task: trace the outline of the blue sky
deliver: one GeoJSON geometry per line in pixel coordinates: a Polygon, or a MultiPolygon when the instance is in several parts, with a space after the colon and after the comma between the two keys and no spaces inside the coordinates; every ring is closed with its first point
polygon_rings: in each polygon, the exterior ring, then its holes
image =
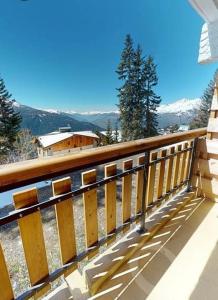
{"type": "Polygon", "coordinates": [[[191,98],[199,97],[213,75],[217,64],[198,65],[197,60],[200,33],[203,22],[186,0],[83,0],[30,0],[25,2],[18,0],[2,0],[0,14],[0,74],[4,79],[8,89],[19,102],[35,107],[65,109],[71,109],[76,111],[105,110],[117,109],[115,105],[118,101],[116,89],[120,84],[117,78],[115,71],[118,64],[126,33],[131,34],[136,44],[140,42],[145,55],[151,54],[158,65],[159,84],[157,90],[162,99],[162,103],[168,103],[184,97],[191,98]]]}

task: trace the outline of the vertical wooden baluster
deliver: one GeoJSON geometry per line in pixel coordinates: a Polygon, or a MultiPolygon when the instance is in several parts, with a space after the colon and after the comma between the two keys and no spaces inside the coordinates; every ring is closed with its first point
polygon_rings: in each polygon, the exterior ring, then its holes
{"type": "Polygon", "coordinates": [[[2,247],[1,248],[1,243],[0,245],[0,299],[3,300],[13,300],[14,298],[13,292],[12,288],[8,271],[5,260],[2,247]]]}
{"type": "MultiPolygon", "coordinates": [[[[171,191],[172,187],[173,177],[172,179],[173,171],[173,164],[175,159],[176,158],[172,156],[168,158],[167,168],[166,175],[167,173],[166,177],[167,175],[166,184],[166,193],[169,193],[171,191]]],[[[175,153],[175,147],[173,146],[174,147],[170,147],[168,151],[169,153],[169,155],[171,155],[175,153]]],[[[169,199],[170,195],[168,195],[166,199],[166,200],[169,199]]]]}
{"type": "MultiPolygon", "coordinates": [[[[135,215],[137,215],[141,212],[142,204],[142,195],[143,191],[144,175],[144,170],[141,170],[137,172],[136,181],[136,200],[135,215]]],[[[140,165],[144,165],[145,161],[145,155],[138,157],[137,164],[140,165]]],[[[144,201],[146,200],[145,198],[144,201]]]]}
{"type": "MultiPolygon", "coordinates": [[[[123,224],[130,219],[131,215],[131,202],[132,184],[132,176],[131,174],[122,178],[122,222],[123,224]]],[[[123,171],[126,171],[132,168],[133,164],[133,160],[128,160],[123,162],[123,171]]],[[[124,231],[124,232],[129,229],[129,227],[128,225],[124,231]]]]}
{"type": "MultiPolygon", "coordinates": [[[[75,257],[77,253],[76,250],[76,244],[75,235],[74,220],[73,207],[72,198],[68,199],[56,204],[55,206],[57,225],[59,240],[60,252],[62,263],[63,265],[67,263],[75,257]]],[[[53,191],[53,195],[60,195],[71,191],[71,178],[67,177],[59,180],[57,180],[52,183],[53,191]]],[[[65,276],[69,275],[73,271],[78,267],[74,266],[65,272],[65,276]]]]}
{"type": "MultiPolygon", "coordinates": [[[[33,213],[18,220],[19,227],[22,241],[28,270],[31,284],[33,286],[37,284],[45,278],[49,273],[45,247],[45,243],[43,235],[41,216],[40,211],[33,213]]],[[[13,195],[14,203],[16,209],[20,209],[25,207],[29,207],[38,203],[38,197],[36,188],[31,189],[16,193],[13,195]]],[[[39,297],[45,293],[51,288],[49,284],[36,294],[35,298],[39,297]]]]}
{"type": "MultiPolygon", "coordinates": [[[[115,180],[105,185],[105,210],[106,230],[106,235],[107,235],[113,232],[116,228],[116,191],[116,182],[115,180]]],[[[116,175],[117,171],[117,167],[116,164],[112,164],[105,166],[105,178],[115,175],[116,175]]],[[[109,244],[115,240],[115,236],[114,238],[110,240],[108,244],[109,244]]]]}
{"type": "MultiPolygon", "coordinates": [[[[187,151],[182,153],[181,164],[180,176],[179,180],[179,184],[180,184],[184,181],[185,171],[186,162],[187,156],[187,151]]],[[[182,149],[184,150],[188,148],[188,144],[186,141],[183,145],[182,149]]]]}
{"type": "MultiPolygon", "coordinates": [[[[89,248],[96,244],[98,240],[98,228],[97,207],[97,190],[95,189],[91,189],[93,190],[88,191],[83,194],[84,211],[85,221],[85,229],[86,247],[89,248]]],[[[95,169],[82,173],[82,184],[84,185],[88,185],[93,183],[96,182],[96,170],[95,169]]],[[[91,258],[99,252],[96,250],[87,257],[91,258]]]]}
{"type": "MultiPolygon", "coordinates": [[[[175,166],[174,170],[173,183],[173,188],[176,188],[178,184],[178,180],[180,176],[179,175],[180,165],[181,157],[181,153],[177,153],[177,154],[175,158],[175,166]]],[[[181,151],[182,147],[183,146],[179,145],[176,148],[176,152],[181,151]]]]}
{"type": "MultiPolygon", "coordinates": [[[[157,191],[157,199],[160,199],[163,195],[164,182],[165,168],[166,161],[165,160],[161,160],[163,161],[160,161],[159,172],[158,176],[157,191]]],[[[160,151],[160,158],[165,158],[167,154],[167,150],[165,149],[164,149],[160,151]]],[[[158,204],[158,207],[160,204],[162,203],[158,204]]]]}
{"type": "MultiPolygon", "coordinates": [[[[187,154],[185,166],[184,175],[184,180],[187,180],[188,178],[189,171],[191,160],[192,155],[192,151],[188,151],[187,154]]],[[[188,147],[193,147],[193,141],[191,141],[188,143],[188,147]]]]}
{"type": "MultiPolygon", "coordinates": [[[[156,167],[156,163],[155,163],[151,165],[150,164],[148,173],[147,190],[146,188],[147,192],[146,203],[147,205],[145,206],[148,206],[153,203],[154,194],[155,182],[156,167]]],[[[150,162],[157,160],[158,152],[152,152],[150,155],[150,162]]]]}

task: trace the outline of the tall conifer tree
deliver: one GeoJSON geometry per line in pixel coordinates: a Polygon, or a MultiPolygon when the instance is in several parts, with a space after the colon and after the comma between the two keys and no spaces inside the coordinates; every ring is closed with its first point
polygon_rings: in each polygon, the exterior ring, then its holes
{"type": "Polygon", "coordinates": [[[122,135],[123,141],[127,141],[132,139],[132,130],[133,110],[133,106],[134,102],[133,95],[133,79],[132,75],[133,61],[134,55],[133,42],[131,37],[129,34],[126,36],[124,48],[121,55],[121,60],[117,70],[118,78],[123,81],[123,85],[118,89],[119,104],[118,105],[120,112],[120,124],[122,135]]]}
{"type": "Polygon", "coordinates": [[[133,75],[133,106],[132,110],[133,114],[132,125],[132,132],[131,139],[136,140],[134,139],[139,139],[144,137],[144,104],[143,100],[144,96],[144,90],[143,69],[143,63],[142,50],[140,46],[139,45],[134,53],[133,64],[132,77],[133,75]]]}
{"type": "Polygon", "coordinates": [[[201,98],[201,103],[196,115],[192,122],[191,121],[190,128],[192,129],[204,127],[207,127],[208,123],[209,115],[212,102],[212,100],[214,92],[214,88],[216,80],[218,80],[218,70],[217,70],[214,75],[213,79],[209,82],[208,86],[204,92],[202,97],[201,98]]]}
{"type": "Polygon", "coordinates": [[[11,95],[6,89],[3,79],[0,78],[0,157],[7,155],[10,151],[14,150],[14,144],[16,140],[17,135],[20,129],[21,117],[18,113],[15,113],[13,106],[13,104],[14,100],[11,100],[11,95]]]}
{"type": "Polygon", "coordinates": [[[156,69],[156,65],[155,65],[152,57],[148,56],[144,63],[143,74],[144,90],[144,94],[145,116],[145,128],[144,137],[148,137],[157,135],[159,133],[157,132],[158,126],[158,122],[157,117],[158,119],[157,109],[161,101],[161,100],[160,96],[156,95],[155,91],[154,90],[155,87],[158,83],[158,79],[156,69]]]}

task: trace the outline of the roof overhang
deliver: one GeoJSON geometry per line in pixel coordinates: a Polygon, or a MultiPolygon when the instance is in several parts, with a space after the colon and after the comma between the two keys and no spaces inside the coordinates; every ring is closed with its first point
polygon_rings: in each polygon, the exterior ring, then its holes
{"type": "Polygon", "coordinates": [[[189,0],[189,1],[193,7],[202,18],[204,19],[205,23],[202,28],[200,43],[199,55],[198,60],[199,63],[205,63],[218,61],[218,0],[189,0]]]}

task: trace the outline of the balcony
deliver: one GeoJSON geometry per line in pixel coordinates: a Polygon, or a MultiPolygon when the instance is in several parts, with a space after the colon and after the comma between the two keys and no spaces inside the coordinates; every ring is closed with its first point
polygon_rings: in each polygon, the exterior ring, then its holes
{"type": "MultiPolygon", "coordinates": [[[[7,226],[13,224],[19,228],[21,256],[24,260],[23,265],[26,269],[27,284],[23,290],[15,288],[21,284],[14,281],[10,268],[10,257],[7,253],[7,246],[1,240],[0,251],[0,294],[2,300],[38,298],[53,299],[212,299],[217,295],[217,280],[218,270],[216,265],[217,257],[218,226],[217,221],[218,207],[215,201],[218,195],[217,178],[217,161],[218,151],[212,136],[206,129],[198,129],[183,133],[179,133],[151,138],[88,150],[76,154],[32,161],[13,165],[0,169],[0,193],[22,187],[22,191],[13,194],[14,210],[0,218],[1,232],[8,231],[7,226]],[[60,262],[55,266],[51,266],[49,253],[53,253],[45,238],[45,224],[43,220],[45,211],[55,210],[50,215],[56,229],[50,236],[54,242],[60,262]],[[24,187],[30,184],[34,185],[45,180],[52,180],[52,195],[42,195],[33,187],[24,187]],[[59,288],[54,285],[58,281],[59,288]],[[77,242],[82,239],[82,245],[77,242]],[[210,135],[206,141],[206,134],[210,135]]],[[[17,258],[18,263],[23,259],[17,258]]]]}

